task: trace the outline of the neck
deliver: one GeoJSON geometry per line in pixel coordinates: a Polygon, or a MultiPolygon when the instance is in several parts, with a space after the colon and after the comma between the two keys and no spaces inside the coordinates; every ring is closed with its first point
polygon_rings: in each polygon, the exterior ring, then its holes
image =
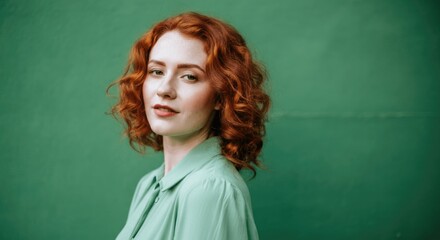
{"type": "Polygon", "coordinates": [[[171,171],[173,167],[177,165],[188,153],[190,150],[208,138],[208,134],[201,134],[188,138],[177,138],[166,136],[163,137],[163,141],[164,163],[165,166],[164,171],[164,175],[171,171]]]}

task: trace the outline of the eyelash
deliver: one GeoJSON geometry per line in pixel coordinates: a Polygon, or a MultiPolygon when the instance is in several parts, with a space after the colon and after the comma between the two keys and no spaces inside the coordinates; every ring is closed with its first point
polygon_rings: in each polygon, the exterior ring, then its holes
{"type": "Polygon", "coordinates": [[[153,75],[156,76],[161,75],[164,73],[160,70],[154,69],[150,70],[148,73],[153,75]]]}
{"type": "Polygon", "coordinates": [[[187,80],[192,81],[197,81],[198,80],[197,76],[190,74],[186,74],[181,77],[186,77],[187,80]]]}
{"type": "MultiPolygon", "coordinates": [[[[151,69],[153,70],[149,70],[148,73],[154,76],[159,76],[163,75],[163,71],[156,69],[151,69]]],[[[190,81],[197,81],[198,79],[196,75],[190,74],[186,74],[181,77],[184,78],[185,78],[190,81]]]]}

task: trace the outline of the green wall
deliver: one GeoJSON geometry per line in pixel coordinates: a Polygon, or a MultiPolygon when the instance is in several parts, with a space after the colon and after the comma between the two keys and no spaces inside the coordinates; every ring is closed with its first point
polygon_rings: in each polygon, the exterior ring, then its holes
{"type": "Polygon", "coordinates": [[[260,170],[256,179],[249,182],[256,221],[262,239],[440,239],[440,20],[440,5],[433,1],[342,0],[258,1],[194,1],[184,0],[140,1],[64,1],[36,0],[24,1],[2,0],[0,4],[0,190],[0,239],[114,239],[124,223],[135,185],[141,176],[161,163],[161,154],[150,153],[142,157],[128,147],[127,140],[121,137],[121,125],[104,113],[114,101],[105,95],[105,87],[121,74],[131,45],[149,26],[165,17],[187,10],[199,11],[223,19],[237,27],[245,37],[259,59],[265,63],[270,74],[269,86],[273,100],[263,157],[268,170],[260,170]]]}

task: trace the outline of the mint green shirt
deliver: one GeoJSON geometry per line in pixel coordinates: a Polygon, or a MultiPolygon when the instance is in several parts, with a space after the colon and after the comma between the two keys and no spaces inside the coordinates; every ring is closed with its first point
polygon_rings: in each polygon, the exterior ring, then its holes
{"type": "Polygon", "coordinates": [[[142,177],[138,184],[133,197],[129,211],[128,218],[125,225],[117,237],[117,240],[137,239],[148,240],[165,240],[169,239],[180,240],[212,240],[223,239],[227,240],[258,239],[258,233],[254,222],[249,191],[242,177],[231,163],[220,154],[219,141],[217,137],[212,137],[195,147],[164,177],[164,165],[163,165],[142,177]]]}

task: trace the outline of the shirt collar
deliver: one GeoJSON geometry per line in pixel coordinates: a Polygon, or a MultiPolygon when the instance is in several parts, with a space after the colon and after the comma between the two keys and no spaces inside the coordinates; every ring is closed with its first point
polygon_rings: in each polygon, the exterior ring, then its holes
{"type": "Polygon", "coordinates": [[[207,139],[192,149],[190,151],[173,169],[164,176],[164,164],[156,170],[153,174],[156,178],[156,181],[160,179],[161,191],[164,191],[172,187],[182,180],[186,176],[193,171],[198,169],[208,162],[214,157],[221,154],[219,143],[219,139],[216,137],[212,137],[207,139]]]}
{"type": "Polygon", "coordinates": [[[153,184],[159,181],[163,177],[164,173],[164,165],[163,163],[160,167],[154,170],[153,169],[152,176],[153,174],[152,184],[153,184]]]}

